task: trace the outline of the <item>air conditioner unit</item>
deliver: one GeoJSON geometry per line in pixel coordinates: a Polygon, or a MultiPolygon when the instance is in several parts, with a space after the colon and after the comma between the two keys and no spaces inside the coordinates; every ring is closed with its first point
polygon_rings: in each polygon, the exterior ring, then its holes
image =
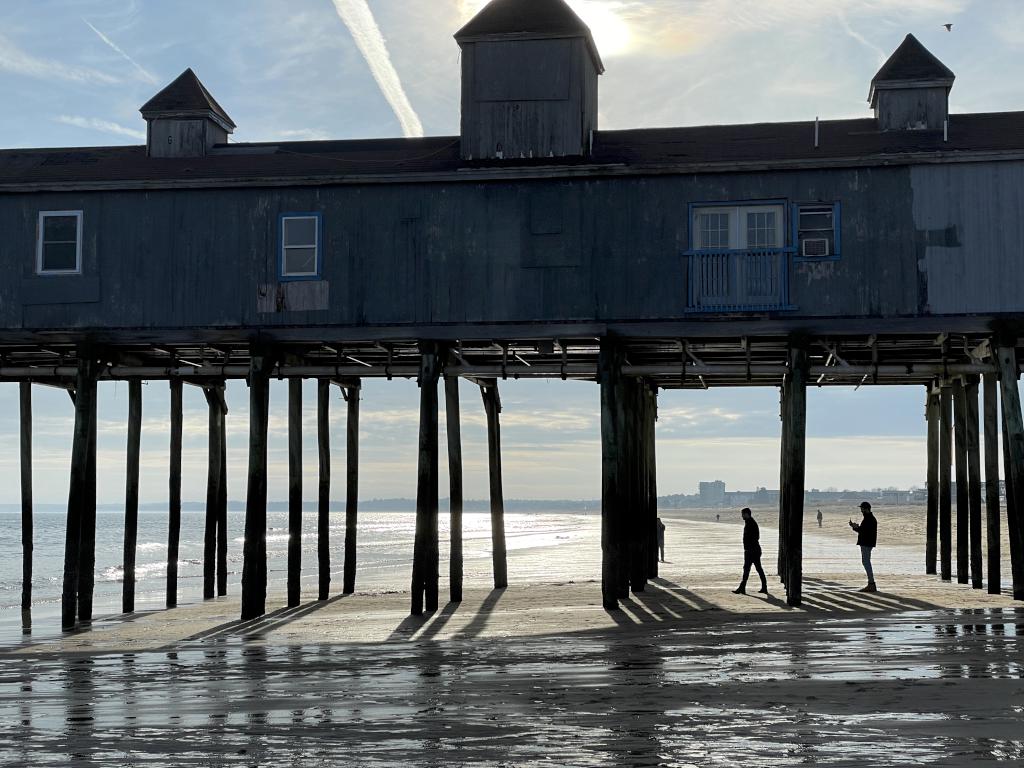
{"type": "Polygon", "coordinates": [[[805,257],[826,257],[831,255],[830,250],[830,241],[826,238],[806,238],[801,241],[801,255],[805,257]]]}

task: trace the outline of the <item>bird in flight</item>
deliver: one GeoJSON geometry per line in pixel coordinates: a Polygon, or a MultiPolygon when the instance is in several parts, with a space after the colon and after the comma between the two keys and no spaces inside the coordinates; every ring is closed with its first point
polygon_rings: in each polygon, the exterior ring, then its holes
{"type": "Polygon", "coordinates": [[[947,32],[951,32],[953,27],[953,23],[946,23],[948,24],[944,24],[944,26],[947,32]]]}

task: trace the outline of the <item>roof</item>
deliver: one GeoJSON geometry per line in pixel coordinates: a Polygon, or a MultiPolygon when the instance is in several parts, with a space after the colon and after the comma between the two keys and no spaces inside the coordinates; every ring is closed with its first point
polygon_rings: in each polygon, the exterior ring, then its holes
{"type": "Polygon", "coordinates": [[[194,114],[213,115],[231,129],[236,128],[235,124],[225,111],[204,86],[192,69],[188,68],[177,78],[144,105],[140,111],[147,120],[165,114],[181,115],[194,114]]]}
{"type": "Polygon", "coordinates": [[[874,118],[820,122],[818,148],[814,148],[814,121],[595,132],[592,156],[585,158],[545,158],[467,162],[460,159],[460,139],[452,137],[218,145],[204,158],[149,158],[144,146],[65,149],[24,149],[0,151],[0,190],[8,193],[35,189],[307,185],[381,181],[472,180],[502,176],[512,177],[710,172],[846,166],[865,167],[900,163],[939,162],[1007,154],[1017,159],[1024,157],[1024,112],[952,115],[947,142],[940,132],[880,131],[874,118]]]}
{"type": "Polygon", "coordinates": [[[455,34],[455,39],[461,42],[496,37],[519,39],[581,37],[586,39],[599,72],[604,73],[604,67],[590,29],[564,0],[492,0],[455,34]]]}
{"type": "Polygon", "coordinates": [[[951,87],[956,75],[935,56],[912,34],[908,34],[902,43],[883,65],[871,82],[871,93],[868,98],[873,104],[877,88],[885,83],[907,85],[915,81],[944,84],[951,87]]]}

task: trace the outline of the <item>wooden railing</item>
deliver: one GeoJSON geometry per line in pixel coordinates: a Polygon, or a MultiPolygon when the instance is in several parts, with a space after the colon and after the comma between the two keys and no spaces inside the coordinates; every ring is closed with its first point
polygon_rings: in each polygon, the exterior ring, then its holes
{"type": "Polygon", "coordinates": [[[780,250],[753,250],[745,251],[700,252],[687,255],[688,296],[687,312],[750,312],[794,309],[789,304],[789,254],[780,250]]]}

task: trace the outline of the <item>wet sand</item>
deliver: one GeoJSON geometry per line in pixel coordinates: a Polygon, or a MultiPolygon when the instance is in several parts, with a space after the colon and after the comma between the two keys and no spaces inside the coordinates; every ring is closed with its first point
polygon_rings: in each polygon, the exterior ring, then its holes
{"type": "MultiPolygon", "coordinates": [[[[1024,760],[1024,613],[1009,599],[919,576],[917,548],[891,547],[876,558],[881,594],[856,593],[862,582],[853,547],[835,536],[808,534],[806,545],[808,579],[805,608],[788,610],[780,596],[735,596],[738,524],[669,520],[669,562],[658,579],[612,614],[600,609],[597,518],[581,536],[562,546],[521,550],[510,557],[511,588],[496,592],[474,577],[462,604],[419,619],[407,617],[408,595],[400,590],[408,574],[395,573],[394,589],[376,585],[357,595],[285,610],[277,602],[264,620],[237,622],[238,597],[96,623],[89,630],[62,637],[41,627],[31,637],[12,639],[0,648],[0,765],[254,765],[733,766],[834,765],[845,766],[1019,764],[1024,760]]],[[[774,532],[764,524],[765,564],[774,563],[774,532]]]]}

